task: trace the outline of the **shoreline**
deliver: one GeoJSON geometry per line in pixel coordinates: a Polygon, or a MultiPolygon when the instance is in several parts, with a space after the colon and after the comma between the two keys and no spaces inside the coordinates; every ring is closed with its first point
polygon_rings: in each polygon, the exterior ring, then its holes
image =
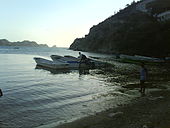
{"type": "Polygon", "coordinates": [[[169,128],[170,126],[170,101],[169,103],[170,96],[170,92],[169,88],[168,90],[162,89],[164,90],[159,90],[150,92],[145,96],[144,97],[140,97],[134,100],[129,104],[125,104],[125,105],[110,109],[106,111],[101,112],[95,115],[87,117],[68,123],[55,127],[58,128],[114,128],[145,128],[169,128]]]}
{"type": "MultiPolygon", "coordinates": [[[[170,128],[170,94],[170,81],[169,72],[167,67],[153,66],[149,66],[150,71],[150,79],[147,84],[147,89],[145,97],[141,95],[141,96],[134,99],[129,103],[127,104],[120,105],[117,107],[101,112],[97,113],[97,114],[79,119],[69,123],[62,124],[54,128],[170,128]]],[[[122,75],[128,76],[128,80],[126,84],[122,87],[127,89],[130,90],[134,90],[138,88],[139,88],[138,84],[135,84],[138,77],[136,76],[137,72],[133,72],[139,67],[135,67],[132,71],[131,67],[132,68],[131,64],[126,64],[114,62],[118,67],[118,70],[114,70],[114,73],[118,72],[122,75]],[[130,72],[127,68],[127,66],[129,70],[129,65],[130,67],[130,72]],[[119,66],[119,64],[123,64],[120,67],[119,66]],[[119,69],[124,69],[122,70],[124,71],[120,70],[119,69]],[[130,83],[132,82],[133,84],[130,83]]]]}

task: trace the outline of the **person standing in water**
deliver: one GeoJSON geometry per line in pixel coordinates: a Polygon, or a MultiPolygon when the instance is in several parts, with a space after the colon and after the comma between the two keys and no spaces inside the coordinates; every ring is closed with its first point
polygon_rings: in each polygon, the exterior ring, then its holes
{"type": "Polygon", "coordinates": [[[80,52],[79,53],[79,57],[78,57],[80,61],[79,62],[79,68],[82,68],[82,63],[83,65],[89,67],[87,66],[92,66],[89,59],[83,54],[80,52]]]}
{"type": "Polygon", "coordinates": [[[2,90],[0,88],[0,97],[3,96],[2,90]]]}
{"type": "Polygon", "coordinates": [[[145,94],[145,87],[146,89],[145,84],[145,83],[147,79],[147,75],[148,73],[147,69],[144,64],[144,63],[141,64],[140,75],[140,92],[143,94],[145,94]]]}
{"type": "Polygon", "coordinates": [[[87,57],[83,54],[80,52],[79,53],[79,57],[77,58],[80,58],[80,62],[85,62],[87,59],[87,57]]]}

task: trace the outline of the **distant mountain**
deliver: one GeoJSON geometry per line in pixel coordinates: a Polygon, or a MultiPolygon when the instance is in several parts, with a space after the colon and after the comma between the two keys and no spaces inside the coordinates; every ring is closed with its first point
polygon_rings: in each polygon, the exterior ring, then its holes
{"type": "Polygon", "coordinates": [[[11,42],[5,39],[0,39],[0,46],[23,46],[36,47],[48,47],[48,45],[44,44],[37,44],[37,43],[33,41],[29,41],[25,40],[21,42],[17,41],[19,42],[11,42]]]}
{"type": "Polygon", "coordinates": [[[129,5],[127,4],[126,8],[120,11],[114,15],[108,18],[102,22],[90,28],[89,34],[82,38],[78,38],[74,40],[74,42],[70,45],[70,49],[75,50],[87,51],[107,53],[116,53],[123,54],[136,55],[134,54],[143,55],[161,57],[170,55],[170,0],[143,0],[138,2],[134,2],[129,5]]]}

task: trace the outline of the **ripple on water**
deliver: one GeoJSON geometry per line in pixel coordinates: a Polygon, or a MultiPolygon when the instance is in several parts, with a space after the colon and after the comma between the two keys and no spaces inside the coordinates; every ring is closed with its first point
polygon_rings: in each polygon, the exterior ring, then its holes
{"type": "Polygon", "coordinates": [[[42,125],[53,124],[69,121],[106,109],[113,106],[119,102],[123,102],[126,96],[119,92],[114,92],[119,86],[113,86],[109,84],[105,77],[101,77],[93,72],[87,75],[79,75],[79,71],[73,71],[66,73],[53,74],[48,71],[37,69],[35,69],[35,64],[32,55],[8,55],[0,55],[0,60],[5,60],[0,63],[0,65],[3,70],[0,70],[0,85],[4,92],[4,96],[0,98],[0,125],[3,127],[4,124],[16,128],[21,127],[28,128],[33,127],[37,127],[42,125]],[[113,93],[109,92],[112,91],[113,93]]]}

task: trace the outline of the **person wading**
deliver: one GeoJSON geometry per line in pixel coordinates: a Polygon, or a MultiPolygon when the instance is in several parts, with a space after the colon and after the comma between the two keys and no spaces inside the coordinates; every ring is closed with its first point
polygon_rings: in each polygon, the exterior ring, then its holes
{"type": "Polygon", "coordinates": [[[3,96],[2,90],[0,88],[0,97],[3,96]]]}
{"type": "Polygon", "coordinates": [[[146,68],[144,63],[141,63],[140,76],[140,90],[139,91],[143,94],[145,94],[145,87],[146,89],[145,85],[146,87],[145,82],[146,82],[148,73],[147,68],[146,68]]]}
{"type": "Polygon", "coordinates": [[[83,54],[80,52],[79,53],[79,57],[78,57],[80,60],[79,64],[79,68],[81,68],[81,64],[84,63],[86,64],[87,60],[87,57],[83,54]]]}

